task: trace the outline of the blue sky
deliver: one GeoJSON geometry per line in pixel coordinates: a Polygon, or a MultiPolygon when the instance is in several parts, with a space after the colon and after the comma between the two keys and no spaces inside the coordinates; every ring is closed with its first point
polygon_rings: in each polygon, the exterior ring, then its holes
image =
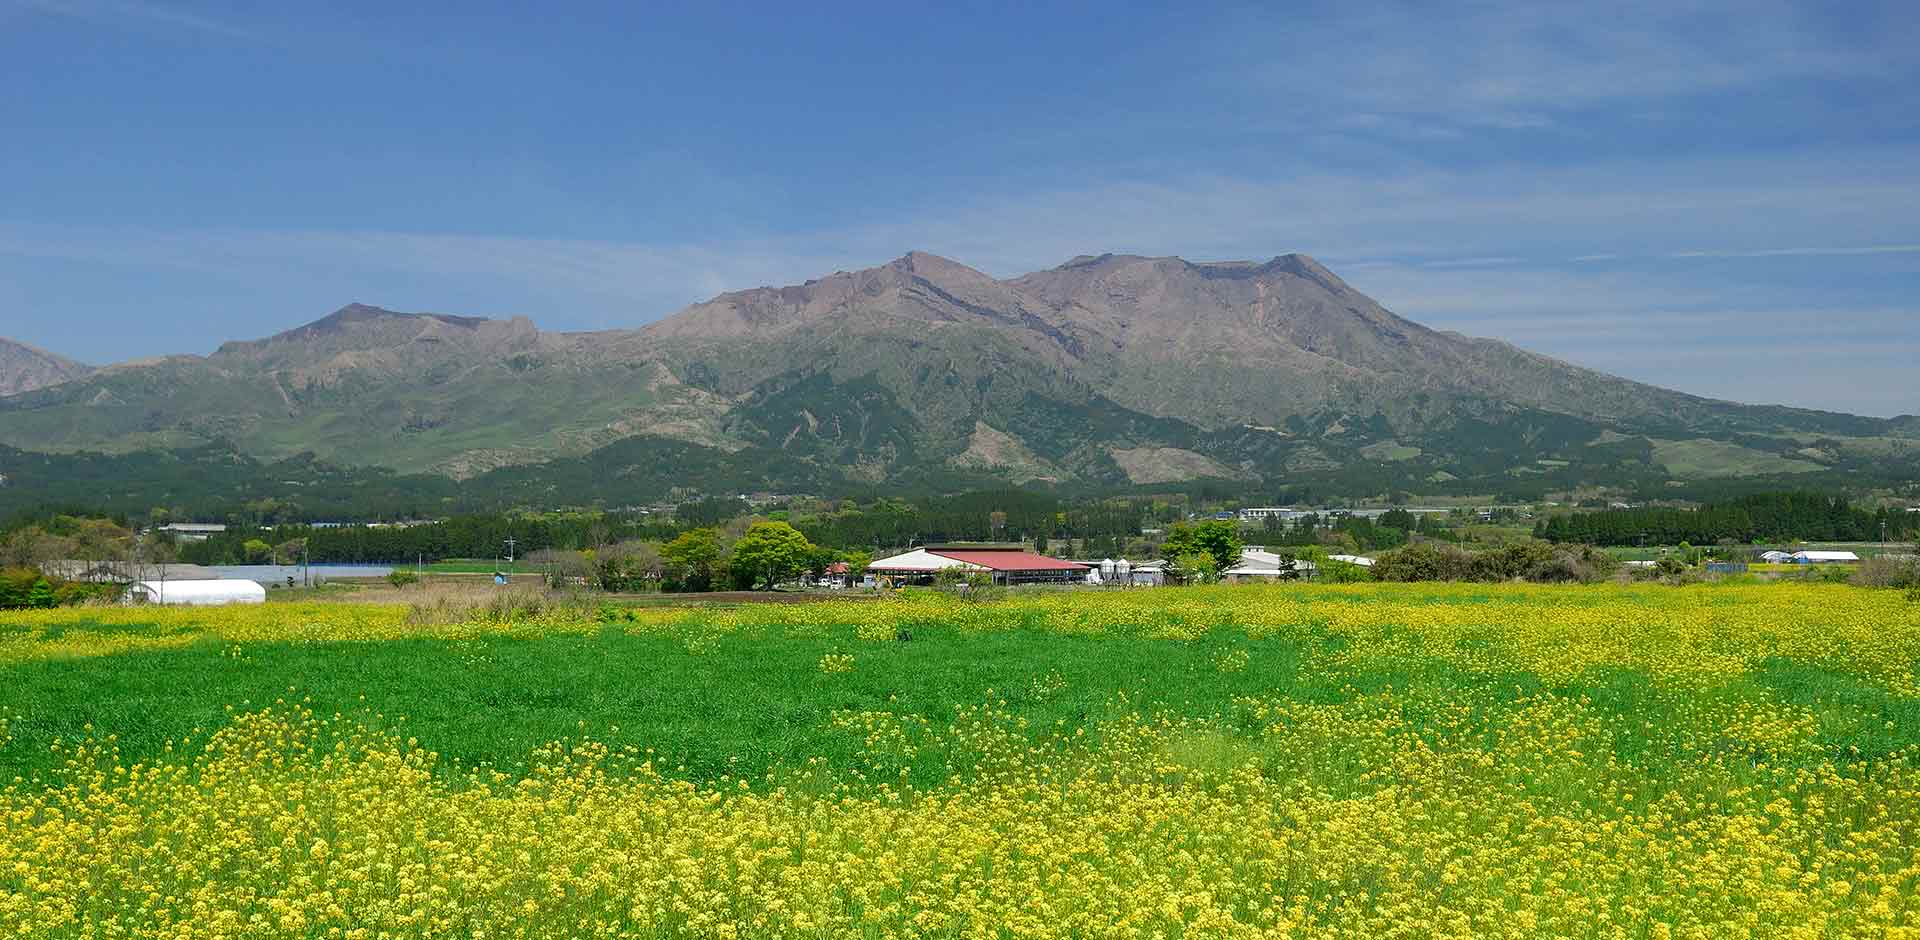
{"type": "Polygon", "coordinates": [[[1135,5],[564,4],[543,15],[524,4],[265,4],[76,0],[0,0],[0,333],[91,362],[210,349],[308,322],[349,301],[471,315],[527,315],[548,329],[637,326],[723,290],[795,281],[927,249],[1005,277],[1104,250],[1229,260],[1307,251],[1402,315],[1698,394],[1888,415],[1920,410],[1920,8],[1912,4],[1590,3],[1135,5]]]}

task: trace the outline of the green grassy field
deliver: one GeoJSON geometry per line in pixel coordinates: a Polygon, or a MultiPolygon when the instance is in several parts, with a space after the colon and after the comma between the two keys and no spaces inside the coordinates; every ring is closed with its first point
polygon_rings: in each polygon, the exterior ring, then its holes
{"type": "Polygon", "coordinates": [[[539,568],[520,560],[509,563],[501,559],[494,560],[480,559],[445,559],[424,566],[427,573],[458,574],[489,574],[500,571],[512,574],[526,574],[539,573],[539,568]]]}
{"type": "Polygon", "coordinates": [[[326,936],[329,925],[490,936],[1296,936],[1793,936],[1793,925],[1824,924],[1813,936],[1894,936],[1920,914],[1920,607],[1900,594],[1809,583],[1715,587],[1315,586],[1060,593],[973,604],[940,597],[709,610],[552,608],[431,620],[400,607],[314,603],[204,611],[76,610],[0,616],[0,781],[0,904],[0,935],[94,937],[86,923],[157,938],[188,922],[203,936],[326,936]],[[167,899],[213,889],[198,914],[167,899]]]}
{"type": "MultiPolygon", "coordinates": [[[[122,753],[134,760],[157,757],[167,741],[225,724],[228,706],[254,709],[284,698],[307,703],[320,712],[379,713],[379,722],[429,741],[448,759],[521,771],[538,745],[588,729],[599,740],[652,745],[695,779],[710,780],[730,772],[760,773],[813,756],[845,761],[859,745],[829,726],[835,710],[885,709],[946,724],[958,708],[994,690],[1037,729],[1109,715],[1116,691],[1207,715],[1227,708],[1234,696],[1273,690],[1326,700],[1354,681],[1374,689],[1399,675],[1319,676],[1300,668],[1311,641],[1262,642],[1259,672],[1220,673],[1210,663],[1215,653],[1247,642],[1225,634],[1205,642],[1173,645],[1147,639],[1071,637],[1026,629],[974,636],[937,623],[919,623],[911,640],[862,647],[857,669],[843,677],[821,673],[820,660],[846,643],[829,638],[791,638],[772,644],[751,635],[724,635],[693,651],[676,638],[628,635],[616,624],[587,635],[315,644],[261,643],[230,650],[214,643],[116,656],[17,664],[0,672],[7,689],[0,702],[24,717],[13,730],[21,745],[0,750],[0,779],[47,770],[60,759],[45,747],[55,739],[78,740],[86,727],[117,730],[122,753]],[[1065,687],[1042,696],[1033,690],[1062,683],[1065,687]]],[[[920,783],[937,783],[955,769],[933,762],[917,768],[920,783]]]]}
{"type": "MultiPolygon", "coordinates": [[[[323,713],[346,712],[429,741],[449,762],[522,772],[539,745],[586,730],[604,742],[652,746],[693,779],[708,781],[728,773],[758,775],[817,756],[842,763],[859,748],[828,721],[835,711],[885,710],[942,725],[991,691],[1038,735],[1062,721],[1089,726],[1120,711],[1152,706],[1191,716],[1226,715],[1237,698],[1262,695],[1315,703],[1347,702],[1387,688],[1417,689],[1438,700],[1480,698],[1494,682],[1507,702],[1542,690],[1542,678],[1522,669],[1491,676],[1442,659],[1387,658],[1330,670],[1324,663],[1347,642],[1323,630],[1252,638],[1243,629],[1214,629],[1186,643],[1139,635],[1078,635],[1015,623],[987,633],[932,619],[909,618],[901,621],[911,640],[860,645],[857,669],[843,676],[821,673],[821,658],[847,646],[845,637],[721,633],[692,647],[679,636],[628,633],[619,623],[545,636],[483,635],[465,639],[396,639],[377,643],[289,641],[231,644],[210,637],[182,647],[93,657],[39,659],[0,666],[0,711],[22,716],[12,724],[15,745],[0,751],[0,780],[46,772],[63,759],[47,745],[84,738],[87,727],[113,730],[126,759],[152,760],[171,742],[221,727],[230,712],[296,701],[323,713]],[[1238,651],[1258,668],[1222,672],[1215,661],[1238,651]]],[[[1920,702],[1858,684],[1842,671],[1772,660],[1722,691],[1759,700],[1820,700],[1824,725],[1835,728],[1894,723],[1897,734],[1836,737],[1830,746],[1867,744],[1880,753],[1920,743],[1920,702]]],[[[1691,701],[1657,698],[1645,673],[1622,666],[1556,684],[1557,694],[1590,699],[1664,723],[1691,701]]],[[[935,784],[960,769],[935,760],[914,768],[916,783],[935,784]]],[[[88,624],[82,614],[60,632],[68,636],[130,628],[88,624]]],[[[1444,603],[1466,604],[1477,596],[1465,593],[1444,603]]]]}

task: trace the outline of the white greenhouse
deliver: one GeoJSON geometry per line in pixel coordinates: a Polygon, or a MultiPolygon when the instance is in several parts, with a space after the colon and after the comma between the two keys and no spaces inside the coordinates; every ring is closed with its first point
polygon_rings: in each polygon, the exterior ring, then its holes
{"type": "Polygon", "coordinates": [[[146,580],[135,582],[127,588],[124,599],[131,603],[146,603],[168,605],[192,605],[201,606],[262,603],[266,600],[266,591],[258,582],[244,579],[219,579],[215,580],[146,580]]]}

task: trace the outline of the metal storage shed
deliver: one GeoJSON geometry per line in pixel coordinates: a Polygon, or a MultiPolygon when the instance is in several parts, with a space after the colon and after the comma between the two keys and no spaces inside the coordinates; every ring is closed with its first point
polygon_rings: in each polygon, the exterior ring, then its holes
{"type": "Polygon", "coordinates": [[[243,603],[264,603],[267,592],[259,583],[244,579],[219,579],[215,580],[147,580],[135,582],[127,588],[123,598],[129,602],[169,605],[187,605],[204,606],[243,603]]]}

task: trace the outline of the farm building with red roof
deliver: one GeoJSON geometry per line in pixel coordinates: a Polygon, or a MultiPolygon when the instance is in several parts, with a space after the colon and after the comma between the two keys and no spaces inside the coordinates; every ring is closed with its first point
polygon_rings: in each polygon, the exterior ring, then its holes
{"type": "Polygon", "coordinates": [[[868,568],[870,572],[897,580],[930,581],[938,571],[953,569],[988,573],[995,584],[1072,583],[1083,581],[1089,566],[1037,554],[1022,547],[969,546],[930,546],[873,562],[868,568]]]}

